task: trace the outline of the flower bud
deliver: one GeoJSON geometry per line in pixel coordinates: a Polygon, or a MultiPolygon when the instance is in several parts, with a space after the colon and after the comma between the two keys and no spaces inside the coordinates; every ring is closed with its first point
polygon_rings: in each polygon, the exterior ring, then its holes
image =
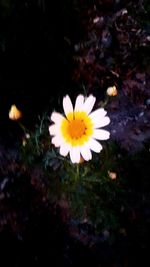
{"type": "Polygon", "coordinates": [[[22,116],[22,115],[21,111],[17,109],[16,105],[12,105],[10,110],[9,113],[9,119],[14,120],[19,120],[22,116]]]}
{"type": "Polygon", "coordinates": [[[110,179],[115,180],[117,178],[117,174],[114,172],[108,171],[108,175],[110,179]]]}
{"type": "Polygon", "coordinates": [[[108,96],[116,96],[118,93],[116,86],[111,86],[113,87],[108,87],[106,92],[108,96]]]}

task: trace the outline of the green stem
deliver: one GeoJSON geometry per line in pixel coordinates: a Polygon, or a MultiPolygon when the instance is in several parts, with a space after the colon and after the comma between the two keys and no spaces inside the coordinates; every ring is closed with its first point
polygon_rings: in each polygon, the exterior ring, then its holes
{"type": "Polygon", "coordinates": [[[105,101],[101,104],[101,108],[102,106],[103,108],[108,104],[109,98],[110,97],[106,96],[105,101]]]}
{"type": "Polygon", "coordinates": [[[18,122],[19,125],[26,135],[27,131],[28,132],[24,125],[20,122],[18,122]]]}
{"type": "Polygon", "coordinates": [[[77,164],[76,169],[76,182],[79,178],[80,172],[79,168],[79,164],[77,164]]]}

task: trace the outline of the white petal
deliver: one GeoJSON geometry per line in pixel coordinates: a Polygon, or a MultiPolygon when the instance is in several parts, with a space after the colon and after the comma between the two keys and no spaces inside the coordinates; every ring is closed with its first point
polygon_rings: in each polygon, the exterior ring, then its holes
{"type": "Polygon", "coordinates": [[[63,115],[57,112],[53,112],[51,116],[51,120],[57,124],[60,124],[64,118],[63,115]]]}
{"type": "Polygon", "coordinates": [[[70,156],[72,163],[79,163],[80,161],[80,152],[79,147],[72,147],[70,150],[70,156]]]}
{"type": "Polygon", "coordinates": [[[68,113],[73,112],[73,106],[70,98],[67,94],[63,99],[63,108],[66,116],[67,118],[68,113]]]}
{"type": "Polygon", "coordinates": [[[93,119],[94,127],[94,128],[98,128],[103,127],[109,124],[110,122],[110,118],[106,116],[106,117],[99,119],[101,118],[97,118],[99,117],[93,119]]]}
{"type": "Polygon", "coordinates": [[[91,95],[88,97],[87,98],[84,103],[83,106],[83,111],[87,112],[87,114],[89,114],[93,108],[94,104],[95,104],[96,98],[92,95],[91,95]]]}
{"type": "Polygon", "coordinates": [[[49,126],[49,131],[50,135],[57,135],[59,133],[59,129],[60,129],[57,124],[52,124],[54,125],[49,126]]]}
{"type": "Polygon", "coordinates": [[[82,156],[84,160],[88,161],[92,159],[92,154],[90,150],[87,146],[82,146],[84,147],[81,147],[80,151],[82,156]]]}
{"type": "Polygon", "coordinates": [[[92,112],[89,116],[91,119],[98,118],[100,119],[104,117],[107,113],[107,111],[102,108],[100,108],[92,112]]]}
{"type": "Polygon", "coordinates": [[[109,131],[108,131],[101,129],[94,129],[93,137],[96,139],[101,140],[105,140],[109,139],[110,135],[109,131]]]}
{"type": "Polygon", "coordinates": [[[67,156],[70,149],[70,145],[66,143],[65,143],[61,145],[60,150],[60,155],[65,156],[63,157],[67,156]]]}
{"type": "Polygon", "coordinates": [[[76,99],[75,107],[75,111],[79,111],[83,109],[84,97],[83,95],[78,95],[78,97],[76,99]]]}
{"type": "Polygon", "coordinates": [[[99,153],[102,149],[102,147],[100,143],[92,138],[91,138],[88,143],[89,148],[93,151],[97,153],[99,153]]]}
{"type": "Polygon", "coordinates": [[[60,137],[62,136],[56,135],[58,136],[54,136],[52,139],[51,143],[55,145],[55,147],[57,147],[61,146],[64,142],[64,140],[60,137]]]}

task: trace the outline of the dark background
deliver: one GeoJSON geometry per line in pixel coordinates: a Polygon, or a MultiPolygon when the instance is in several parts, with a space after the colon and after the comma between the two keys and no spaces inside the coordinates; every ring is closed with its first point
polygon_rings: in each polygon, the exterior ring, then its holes
{"type": "Polygon", "coordinates": [[[80,34],[76,29],[79,29],[77,16],[70,1],[48,1],[44,0],[34,1],[0,1],[0,86],[1,90],[0,105],[0,111],[1,123],[3,120],[3,128],[7,123],[8,111],[12,104],[16,104],[22,111],[27,124],[32,124],[38,115],[49,107],[52,103],[58,102],[58,97],[64,96],[64,93],[68,91],[70,80],[70,74],[72,70],[72,60],[71,58],[72,46],[65,41],[65,36],[69,36],[71,43],[79,38],[80,34]]]}

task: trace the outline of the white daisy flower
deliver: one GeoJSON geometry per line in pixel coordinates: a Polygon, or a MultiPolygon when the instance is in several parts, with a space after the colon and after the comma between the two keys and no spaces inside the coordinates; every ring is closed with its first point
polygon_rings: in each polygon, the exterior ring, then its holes
{"type": "Polygon", "coordinates": [[[79,163],[81,157],[86,161],[92,160],[92,155],[91,151],[98,153],[102,150],[102,145],[96,140],[106,140],[110,137],[110,133],[103,129],[98,129],[105,126],[109,124],[110,120],[108,116],[104,116],[108,113],[102,108],[100,108],[92,112],[91,112],[95,103],[96,99],[92,94],[86,98],[82,95],[78,95],[76,99],[75,105],[74,109],[71,101],[69,96],[67,94],[63,99],[63,107],[65,116],[57,112],[53,112],[51,116],[51,120],[55,123],[49,127],[49,131],[52,136],[52,142],[55,146],[60,148],[59,152],[64,157],[70,154],[70,158],[73,163],[79,163]]]}

